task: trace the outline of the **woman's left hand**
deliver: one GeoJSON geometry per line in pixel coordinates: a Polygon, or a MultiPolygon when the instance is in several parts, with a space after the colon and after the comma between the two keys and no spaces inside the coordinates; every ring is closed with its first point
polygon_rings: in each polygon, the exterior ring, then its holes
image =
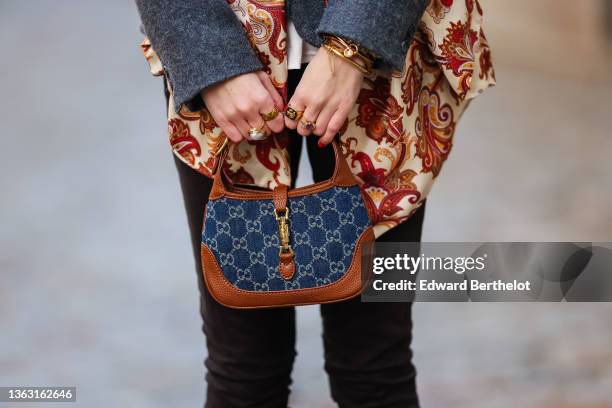
{"type": "Polygon", "coordinates": [[[331,54],[322,46],[306,68],[301,80],[289,103],[291,107],[297,111],[303,111],[303,115],[299,122],[285,118],[286,127],[297,130],[300,135],[307,136],[313,133],[320,136],[319,147],[327,145],[340,130],[344,124],[357,99],[363,82],[364,74],[350,63],[337,56],[331,54]],[[302,125],[309,122],[315,123],[314,130],[302,125]]]}

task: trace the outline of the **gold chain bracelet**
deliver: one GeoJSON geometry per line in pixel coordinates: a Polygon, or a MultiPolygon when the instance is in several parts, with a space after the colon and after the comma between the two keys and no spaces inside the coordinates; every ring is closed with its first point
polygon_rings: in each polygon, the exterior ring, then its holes
{"type": "Polygon", "coordinates": [[[351,41],[345,40],[339,37],[329,35],[325,36],[323,45],[326,50],[350,63],[366,75],[372,74],[373,61],[375,56],[361,47],[356,43],[351,41]]]}
{"type": "Polygon", "coordinates": [[[342,53],[338,50],[326,44],[322,45],[330,52],[334,54],[353,65],[354,66],[362,72],[363,74],[368,75],[372,72],[357,62],[356,62],[352,59],[344,57],[342,53]]]}

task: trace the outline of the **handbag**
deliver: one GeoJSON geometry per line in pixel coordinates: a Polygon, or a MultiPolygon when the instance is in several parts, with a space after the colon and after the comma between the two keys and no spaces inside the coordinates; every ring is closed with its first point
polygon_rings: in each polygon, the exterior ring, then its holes
{"type": "Polygon", "coordinates": [[[293,189],[281,184],[273,190],[261,190],[234,185],[223,169],[228,148],[222,150],[215,170],[212,189],[205,209],[202,235],[201,252],[204,279],[209,292],[220,303],[231,308],[263,308],[338,302],[358,295],[362,292],[361,275],[363,245],[374,240],[372,218],[364,203],[361,190],[346,161],[336,140],[334,140],[335,169],[330,179],[311,185],[293,189]]]}

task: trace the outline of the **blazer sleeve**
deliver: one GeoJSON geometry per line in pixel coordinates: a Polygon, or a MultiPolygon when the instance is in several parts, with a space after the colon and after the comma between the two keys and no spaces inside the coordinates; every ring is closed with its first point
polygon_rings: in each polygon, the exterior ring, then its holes
{"type": "Polygon", "coordinates": [[[394,69],[401,70],[405,62],[405,57],[429,0],[330,0],[316,31],[318,35],[330,34],[355,41],[380,57],[384,66],[394,69]]]}
{"type": "Polygon", "coordinates": [[[200,91],[214,84],[235,76],[262,69],[262,64],[256,55],[247,38],[245,31],[226,0],[136,0],[137,5],[145,32],[162,63],[166,77],[172,87],[176,111],[184,104],[192,110],[200,109],[202,105],[200,91]]]}

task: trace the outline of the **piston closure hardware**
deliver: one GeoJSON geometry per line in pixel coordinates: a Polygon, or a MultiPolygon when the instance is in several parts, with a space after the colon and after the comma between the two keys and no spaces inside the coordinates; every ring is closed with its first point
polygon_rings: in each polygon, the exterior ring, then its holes
{"type": "Polygon", "coordinates": [[[289,227],[289,209],[286,207],[282,209],[275,209],[274,212],[275,217],[278,222],[280,243],[279,255],[286,254],[294,255],[294,252],[290,244],[289,227]]]}

